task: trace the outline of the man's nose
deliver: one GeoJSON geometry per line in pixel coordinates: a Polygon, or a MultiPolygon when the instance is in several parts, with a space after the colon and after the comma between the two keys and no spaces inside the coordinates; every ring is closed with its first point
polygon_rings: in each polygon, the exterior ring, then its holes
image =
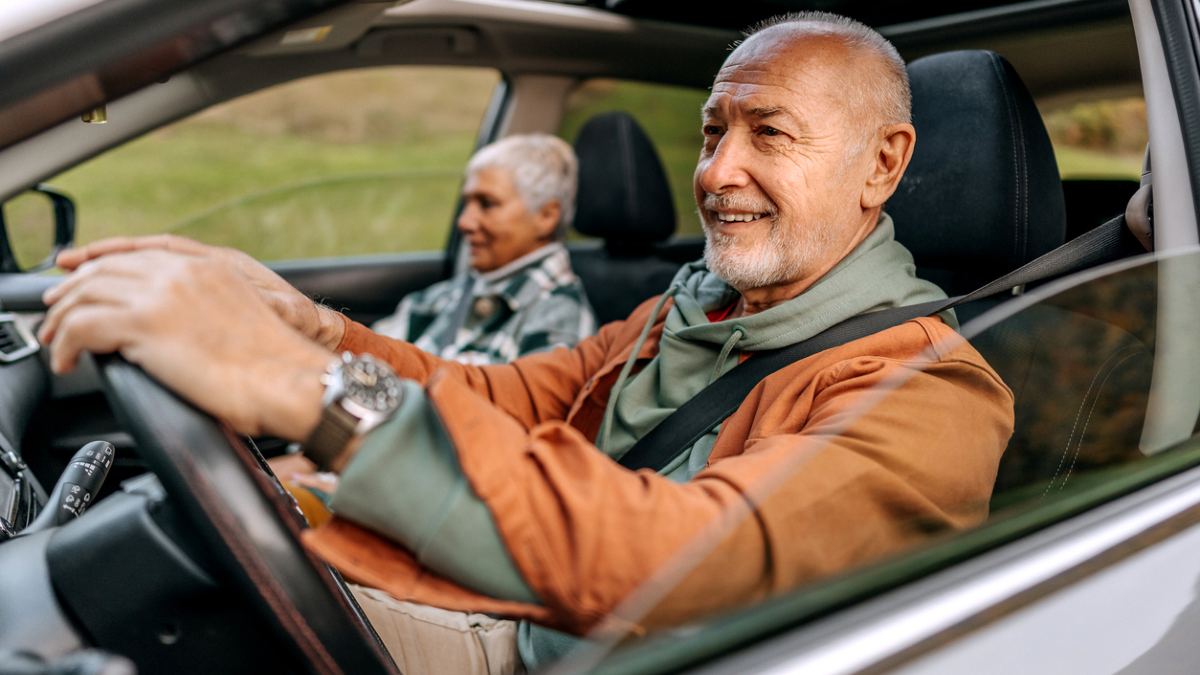
{"type": "Polygon", "coordinates": [[[707,193],[720,194],[729,190],[745,187],[751,182],[746,165],[747,155],[743,144],[727,133],[718,143],[712,155],[701,159],[698,180],[700,187],[707,193]]]}

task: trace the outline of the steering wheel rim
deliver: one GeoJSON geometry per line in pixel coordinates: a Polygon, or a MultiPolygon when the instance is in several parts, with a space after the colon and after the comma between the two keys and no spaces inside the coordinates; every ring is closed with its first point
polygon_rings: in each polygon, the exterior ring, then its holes
{"type": "Polygon", "coordinates": [[[227,573],[286,641],[291,643],[315,673],[394,673],[398,671],[338,574],[303,548],[299,538],[299,524],[286,513],[292,506],[282,494],[272,495],[271,479],[265,474],[239,436],[162,386],[142,370],[116,355],[97,359],[106,395],[116,417],[134,439],[142,457],[227,573]]]}

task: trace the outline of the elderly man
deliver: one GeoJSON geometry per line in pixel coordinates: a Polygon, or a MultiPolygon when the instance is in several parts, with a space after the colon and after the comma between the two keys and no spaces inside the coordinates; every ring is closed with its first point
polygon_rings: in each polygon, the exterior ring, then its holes
{"type": "MultiPolygon", "coordinates": [[[[917,319],[798,361],[765,378],[736,411],[660,470],[632,472],[612,461],[714,379],[758,352],[799,342],[855,314],[943,297],[939,289],[919,279],[883,208],[909,163],[915,140],[905,70],[893,47],[874,31],[840,16],[809,13],[781,18],[756,30],[726,59],[704,108],[695,193],[707,238],[704,262],[686,265],[668,291],[576,347],[482,368],[447,363],[320,308],[242,257],[189,244],[185,253],[146,251],[104,257],[83,266],[45,298],[53,306],[42,329],[57,371],[69,370],[81,351],[118,351],[200,406],[246,433],[266,432],[305,442],[305,451],[342,474],[332,523],[309,534],[308,543],[353,579],[381,590],[361,592],[401,664],[420,669],[422,654],[457,654],[500,669],[515,668],[505,621],[480,627],[482,637],[453,646],[406,618],[425,605],[529,619],[519,634],[520,659],[528,667],[546,662],[564,642],[543,625],[581,634],[594,628],[668,626],[764,598],[922,541],[931,533],[970,526],[984,519],[998,462],[1012,428],[1012,392],[942,317],[917,319]],[[328,370],[334,382],[370,382],[375,412],[359,411],[357,433],[336,433],[329,420],[345,415],[347,396],[321,382],[328,370]],[[661,594],[612,613],[651,577],[661,594]],[[373,354],[396,369],[396,379],[379,363],[354,354],[373,354]],[[412,647],[422,641],[438,642],[434,652],[412,647]]],[[[69,268],[104,250],[64,254],[69,268]]]]}
{"type": "Polygon", "coordinates": [[[507,363],[522,355],[564,346],[570,347],[595,332],[595,319],[581,283],[571,270],[569,256],[560,241],[573,216],[578,166],[571,146],[560,139],[546,134],[509,136],[478,151],[468,163],[463,191],[464,206],[456,224],[469,248],[470,271],[404,298],[393,315],[373,324],[374,331],[407,341],[435,355],[469,364],[507,363]]]}

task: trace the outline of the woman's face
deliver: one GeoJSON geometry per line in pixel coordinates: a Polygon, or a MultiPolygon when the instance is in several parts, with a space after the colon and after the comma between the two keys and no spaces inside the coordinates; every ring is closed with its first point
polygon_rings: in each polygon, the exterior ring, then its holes
{"type": "Polygon", "coordinates": [[[463,191],[464,206],[456,224],[469,247],[471,267],[480,272],[488,272],[499,268],[552,241],[558,218],[558,205],[553,202],[532,213],[518,194],[510,170],[491,167],[480,169],[467,176],[463,191]]]}

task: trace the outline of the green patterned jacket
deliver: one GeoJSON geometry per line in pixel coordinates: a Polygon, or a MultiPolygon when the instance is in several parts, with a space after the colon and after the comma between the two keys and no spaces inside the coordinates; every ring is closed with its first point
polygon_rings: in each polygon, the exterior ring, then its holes
{"type": "Polygon", "coordinates": [[[404,297],[394,314],[375,323],[372,327],[378,333],[405,340],[426,351],[444,358],[472,364],[507,363],[523,355],[562,346],[570,347],[596,331],[596,322],[580,281],[571,269],[568,253],[562,244],[555,243],[543,247],[496,270],[481,274],[473,271],[439,283],[404,297]]]}

